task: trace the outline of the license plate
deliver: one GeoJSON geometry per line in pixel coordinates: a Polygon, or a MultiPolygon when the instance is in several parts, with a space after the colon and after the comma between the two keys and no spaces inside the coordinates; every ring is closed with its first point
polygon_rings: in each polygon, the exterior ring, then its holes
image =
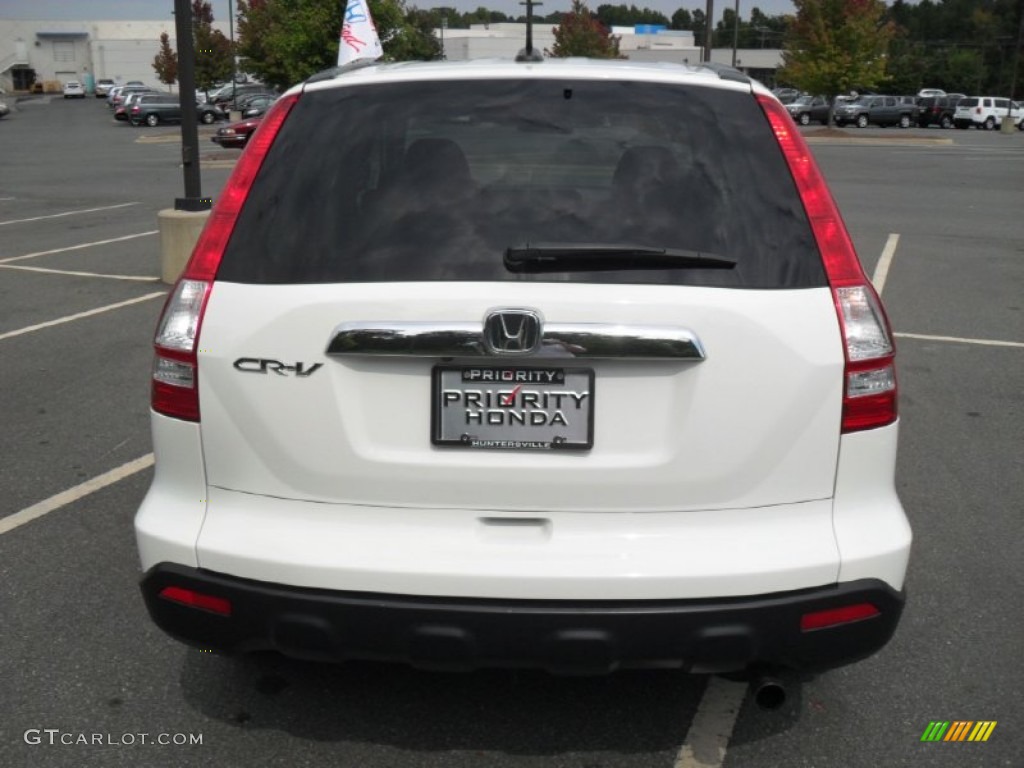
{"type": "Polygon", "coordinates": [[[570,368],[503,366],[436,366],[433,372],[432,442],[436,445],[484,449],[538,450],[587,450],[593,445],[594,373],[592,369],[570,368]]]}

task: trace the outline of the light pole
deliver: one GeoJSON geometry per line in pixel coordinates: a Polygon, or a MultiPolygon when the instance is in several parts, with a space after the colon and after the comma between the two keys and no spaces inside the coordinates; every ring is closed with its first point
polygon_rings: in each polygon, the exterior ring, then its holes
{"type": "Polygon", "coordinates": [[[179,68],[179,96],[181,111],[181,128],[182,160],[185,196],[175,200],[175,210],[196,211],[208,210],[211,206],[210,199],[201,197],[201,182],[198,149],[197,114],[195,92],[195,48],[193,38],[192,11],[190,0],[175,0],[175,21],[179,68]]]}
{"type": "Polygon", "coordinates": [[[237,61],[235,53],[235,45],[233,29],[233,0],[228,0],[229,14],[229,27],[230,49],[232,64],[232,106],[235,107],[236,97],[237,69],[237,61]]]}
{"type": "Polygon", "coordinates": [[[712,21],[714,10],[714,4],[713,0],[707,0],[705,16],[705,31],[704,62],[710,62],[712,58],[712,42],[713,32],[712,21]]]}
{"type": "Polygon", "coordinates": [[[739,31],[739,0],[735,0],[734,21],[734,32],[732,52],[732,67],[736,68],[737,64],[738,33],[739,31]]]}

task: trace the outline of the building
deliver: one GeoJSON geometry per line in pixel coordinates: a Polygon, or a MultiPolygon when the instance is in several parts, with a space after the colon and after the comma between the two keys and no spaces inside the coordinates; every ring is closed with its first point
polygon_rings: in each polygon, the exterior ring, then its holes
{"type": "MultiPolygon", "coordinates": [[[[670,30],[660,25],[637,25],[633,27],[613,27],[610,32],[618,38],[620,54],[628,60],[651,62],[662,61],[683,64],[698,64],[702,59],[702,49],[695,45],[693,31],[670,30]]],[[[434,33],[442,43],[445,59],[460,60],[486,58],[512,58],[525,46],[526,25],[522,23],[500,23],[471,25],[469,29],[435,29],[434,33]]],[[[781,49],[739,49],[736,53],[736,67],[755,78],[768,83],[774,83],[774,73],[782,65],[781,49]]],[[[553,48],[555,40],[552,26],[545,24],[535,24],[533,32],[534,48],[543,54],[553,48]]],[[[712,61],[721,64],[733,64],[733,52],[731,48],[712,50],[712,61]]]]}
{"type": "MultiPolygon", "coordinates": [[[[172,48],[176,46],[174,18],[170,16],[166,21],[40,21],[0,19],[0,87],[10,91],[28,90],[35,82],[52,91],[59,91],[63,83],[74,80],[84,83],[90,91],[96,80],[106,78],[119,82],[140,80],[149,85],[160,86],[151,63],[159,50],[160,35],[167,32],[172,48]]],[[[214,22],[213,26],[227,36],[229,31],[227,22],[214,22]]]]}

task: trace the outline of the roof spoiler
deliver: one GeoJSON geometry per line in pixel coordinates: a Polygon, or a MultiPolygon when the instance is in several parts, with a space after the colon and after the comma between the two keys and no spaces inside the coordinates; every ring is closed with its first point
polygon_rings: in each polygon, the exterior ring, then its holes
{"type": "Polygon", "coordinates": [[[732,66],[710,62],[702,62],[696,66],[712,71],[717,74],[720,79],[747,84],[753,83],[752,78],[732,66]]]}
{"type": "Polygon", "coordinates": [[[377,65],[381,62],[375,59],[359,59],[343,65],[332,67],[321,71],[307,78],[304,83],[309,84],[333,79],[348,72],[377,65]]]}

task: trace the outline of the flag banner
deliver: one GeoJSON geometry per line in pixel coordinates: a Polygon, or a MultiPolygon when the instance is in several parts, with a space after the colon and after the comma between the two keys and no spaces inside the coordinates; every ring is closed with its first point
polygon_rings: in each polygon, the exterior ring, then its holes
{"type": "Polygon", "coordinates": [[[367,59],[374,60],[380,58],[383,54],[382,46],[366,0],[347,0],[340,38],[338,65],[341,66],[358,60],[367,59]]]}

